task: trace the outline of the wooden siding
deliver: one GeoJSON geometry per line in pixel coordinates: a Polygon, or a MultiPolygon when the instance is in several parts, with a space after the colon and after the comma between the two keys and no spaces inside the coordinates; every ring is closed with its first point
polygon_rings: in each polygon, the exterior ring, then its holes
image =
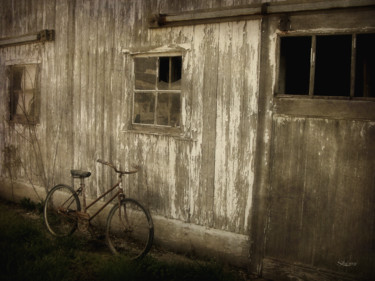
{"type": "Polygon", "coordinates": [[[269,231],[266,254],[267,256],[292,263],[296,261],[306,265],[349,273],[370,276],[369,269],[375,266],[369,261],[375,250],[372,242],[375,235],[375,225],[373,221],[375,196],[374,190],[375,182],[374,172],[375,160],[375,123],[346,120],[331,120],[316,118],[304,118],[281,116],[275,116],[274,120],[271,180],[270,193],[269,231]]]}
{"type": "MultiPolygon", "coordinates": [[[[374,100],[359,100],[312,99],[276,96],[278,57],[278,40],[280,15],[271,15],[260,18],[155,29],[149,29],[148,16],[153,13],[169,13],[230,7],[265,2],[260,0],[197,1],[161,0],[146,1],[132,0],[0,0],[0,38],[19,36],[47,29],[55,30],[55,41],[49,42],[0,48],[0,178],[10,178],[50,187],[59,182],[70,183],[70,168],[90,170],[93,174],[89,180],[89,196],[94,197],[116,180],[111,170],[95,162],[99,158],[113,161],[123,169],[140,164],[140,172],[127,178],[129,196],[137,198],[150,208],[152,215],[165,218],[164,225],[181,226],[179,234],[191,246],[184,228],[197,231],[200,237],[208,237],[220,229],[221,241],[229,241],[223,251],[238,251],[248,259],[247,251],[239,248],[251,243],[251,271],[268,274],[280,277],[276,267],[281,264],[282,274],[292,279],[290,265],[340,272],[344,271],[360,276],[373,276],[374,198],[374,100]],[[184,47],[182,90],[181,135],[131,130],[133,76],[133,57],[130,52],[169,46],[173,48],[179,45],[184,47]],[[7,65],[27,62],[41,63],[40,122],[36,127],[8,123],[7,65]],[[242,240],[234,250],[232,241],[240,236],[242,240]],[[343,268],[340,264],[357,265],[343,268]]],[[[290,14],[291,35],[316,33],[329,34],[352,32],[374,32],[374,8],[362,8],[290,14]]],[[[206,241],[200,238],[200,246],[206,241]]]]}

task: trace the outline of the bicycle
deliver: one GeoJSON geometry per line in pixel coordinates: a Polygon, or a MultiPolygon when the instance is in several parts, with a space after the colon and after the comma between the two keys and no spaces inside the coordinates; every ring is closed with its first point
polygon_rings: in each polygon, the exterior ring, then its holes
{"type": "Polygon", "coordinates": [[[90,177],[91,173],[87,171],[77,170],[71,170],[72,182],[72,186],[74,186],[74,179],[80,179],[80,185],[77,190],[65,184],[59,184],[53,187],[47,195],[44,208],[44,219],[46,227],[51,234],[58,237],[62,237],[70,235],[76,230],[79,225],[83,225],[90,229],[92,219],[96,217],[110,202],[117,198],[117,202],[112,208],[108,214],[105,231],[105,235],[107,244],[113,254],[123,254],[134,260],[143,258],[149,251],[153,243],[154,229],[152,218],[148,210],[136,200],[125,196],[124,190],[122,184],[122,177],[126,174],[133,174],[138,172],[138,166],[135,170],[129,171],[123,171],[119,170],[111,163],[99,159],[97,162],[108,166],[114,169],[119,178],[116,184],[106,191],[92,202],[86,206],[86,193],[84,179],[90,177]],[[93,206],[101,199],[117,188],[117,192],[109,199],[92,216],[86,211],[93,206]],[[78,196],[82,195],[82,212],[81,209],[81,203],[78,196]]]}

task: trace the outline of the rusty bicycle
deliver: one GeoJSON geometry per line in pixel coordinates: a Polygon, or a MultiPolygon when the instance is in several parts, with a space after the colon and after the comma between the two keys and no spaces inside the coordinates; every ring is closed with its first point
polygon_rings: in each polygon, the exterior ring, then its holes
{"type": "Polygon", "coordinates": [[[127,256],[131,259],[141,259],[148,253],[153,243],[154,229],[152,218],[148,210],[140,203],[134,199],[126,197],[122,182],[122,177],[126,174],[133,174],[138,172],[139,167],[135,167],[133,171],[124,171],[118,170],[114,164],[99,159],[97,162],[111,167],[118,175],[118,182],[89,204],[86,204],[86,193],[84,180],[92,174],[88,171],[76,170],[71,170],[72,182],[72,186],[74,186],[74,179],[80,179],[80,185],[76,190],[72,187],[64,184],[59,184],[53,187],[47,195],[44,207],[44,218],[45,224],[49,232],[54,236],[61,237],[70,235],[76,230],[79,225],[91,227],[91,220],[97,216],[106,206],[116,199],[117,201],[109,212],[105,228],[105,236],[107,244],[113,254],[122,254],[127,256]],[[103,198],[116,189],[117,189],[113,195],[95,212],[91,216],[88,210],[103,198]],[[80,196],[82,199],[82,205],[81,207],[80,196]]]}

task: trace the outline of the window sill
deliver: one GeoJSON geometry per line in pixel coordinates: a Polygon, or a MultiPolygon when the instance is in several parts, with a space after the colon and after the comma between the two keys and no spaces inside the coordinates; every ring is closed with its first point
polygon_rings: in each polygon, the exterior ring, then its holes
{"type": "Polygon", "coordinates": [[[157,127],[152,127],[145,125],[135,125],[133,124],[130,129],[124,130],[120,132],[131,134],[146,135],[154,136],[171,137],[177,140],[184,141],[194,141],[192,138],[184,136],[183,132],[181,128],[157,127]]]}
{"type": "Polygon", "coordinates": [[[303,96],[279,95],[274,98],[273,113],[294,116],[317,117],[322,117],[332,119],[348,119],[371,120],[375,120],[375,98],[355,98],[351,99],[344,97],[327,97],[313,96],[315,97],[303,96]]]}

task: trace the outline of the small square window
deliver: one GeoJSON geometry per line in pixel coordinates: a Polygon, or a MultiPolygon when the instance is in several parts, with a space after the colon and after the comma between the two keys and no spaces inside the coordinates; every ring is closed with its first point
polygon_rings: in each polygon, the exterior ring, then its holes
{"type": "Polygon", "coordinates": [[[39,71],[38,64],[26,64],[22,65],[14,65],[9,67],[9,86],[10,108],[10,120],[15,122],[24,123],[36,123],[38,115],[38,97],[39,89],[39,71]]]}
{"type": "Polygon", "coordinates": [[[180,127],[181,107],[181,87],[182,65],[182,56],[165,56],[161,57],[137,57],[133,60],[135,64],[134,69],[135,73],[133,113],[132,123],[137,124],[150,125],[153,127],[169,127],[173,128],[180,127]]]}

